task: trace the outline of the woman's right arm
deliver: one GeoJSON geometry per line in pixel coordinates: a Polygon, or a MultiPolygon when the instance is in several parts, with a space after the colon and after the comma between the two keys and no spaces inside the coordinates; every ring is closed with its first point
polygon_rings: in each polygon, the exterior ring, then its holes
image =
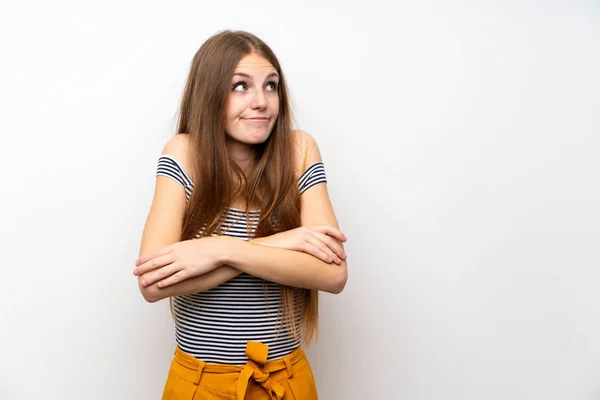
{"type": "MultiPolygon", "coordinates": [[[[157,175],[154,194],[149,213],[143,231],[139,254],[141,256],[169,245],[180,241],[186,202],[185,189],[175,180],[162,175],[157,175]]],[[[240,274],[238,270],[229,266],[222,266],[206,274],[192,278],[167,288],[160,288],[155,284],[143,287],[138,276],[138,286],[144,298],[149,302],[154,302],[171,296],[202,292],[218,286],[240,274]]],[[[178,134],[169,140],[165,146],[162,154],[171,156],[186,165],[188,140],[188,136],[184,134],[178,134]]]]}

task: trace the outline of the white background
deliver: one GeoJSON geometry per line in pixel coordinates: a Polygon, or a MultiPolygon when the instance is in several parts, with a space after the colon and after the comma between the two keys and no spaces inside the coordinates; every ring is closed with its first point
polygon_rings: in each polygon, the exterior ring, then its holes
{"type": "Polygon", "coordinates": [[[165,142],[174,134],[177,109],[191,58],[203,41],[222,28],[246,29],[262,37],[279,56],[294,99],[297,125],[317,138],[326,164],[331,197],[348,243],[349,282],[341,296],[322,295],[320,341],[308,349],[322,399],[491,400],[525,399],[558,400],[600,399],[599,181],[600,161],[600,6],[597,1],[415,2],[247,2],[157,1],[2,1],[0,11],[0,127],[2,180],[0,218],[0,399],[159,399],[175,343],[167,301],[145,304],[131,275],[152,193],[157,158],[165,142]]]}

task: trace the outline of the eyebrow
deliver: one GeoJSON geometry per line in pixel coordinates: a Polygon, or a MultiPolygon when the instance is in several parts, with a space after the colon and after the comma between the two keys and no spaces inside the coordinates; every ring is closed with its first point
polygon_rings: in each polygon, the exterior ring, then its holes
{"type": "MultiPolygon", "coordinates": [[[[235,75],[239,76],[244,77],[248,79],[252,79],[253,78],[249,75],[245,73],[241,72],[237,72],[232,75],[237,76],[235,75]]],[[[274,77],[279,78],[279,75],[276,73],[278,72],[273,72],[267,76],[266,79],[268,79],[274,77]]]]}

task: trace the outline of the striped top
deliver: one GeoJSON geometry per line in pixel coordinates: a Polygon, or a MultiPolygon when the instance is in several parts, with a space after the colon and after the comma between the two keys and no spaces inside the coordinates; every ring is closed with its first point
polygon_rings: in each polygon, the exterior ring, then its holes
{"type": "MultiPolygon", "coordinates": [[[[248,362],[245,352],[247,341],[259,341],[269,346],[268,361],[278,359],[291,353],[300,345],[301,339],[294,339],[289,330],[281,325],[279,284],[261,279],[242,272],[236,277],[208,291],[194,294],[174,297],[175,331],[177,345],[185,352],[209,363],[243,365],[248,362]]],[[[248,223],[252,234],[255,230],[260,216],[260,211],[250,211],[246,217],[245,211],[228,208],[222,226],[223,234],[248,241],[248,223]]],[[[195,184],[175,158],[162,154],[158,161],[157,174],[174,179],[184,188],[188,202],[195,184]]],[[[318,162],[307,168],[298,180],[300,194],[318,183],[327,182],[323,162],[318,162]]],[[[302,310],[297,307],[296,314],[302,310]]],[[[301,290],[297,290],[297,295],[301,294],[301,290]]],[[[202,230],[196,236],[201,236],[202,230]]]]}

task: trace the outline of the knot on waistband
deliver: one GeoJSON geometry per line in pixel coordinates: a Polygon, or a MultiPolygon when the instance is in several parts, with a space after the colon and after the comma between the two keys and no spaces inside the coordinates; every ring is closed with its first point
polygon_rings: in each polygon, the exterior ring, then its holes
{"type": "Polygon", "coordinates": [[[270,374],[265,372],[260,369],[260,367],[253,362],[249,362],[244,368],[249,368],[252,372],[252,379],[258,383],[263,383],[269,380],[269,378],[270,374]]]}
{"type": "Polygon", "coordinates": [[[265,364],[268,356],[268,346],[258,342],[254,342],[248,341],[246,349],[246,356],[250,359],[243,368],[237,383],[237,400],[244,400],[251,379],[261,385],[269,395],[272,400],[279,400],[283,399],[285,388],[279,384],[271,380],[268,373],[263,371],[258,364],[265,364]]]}

